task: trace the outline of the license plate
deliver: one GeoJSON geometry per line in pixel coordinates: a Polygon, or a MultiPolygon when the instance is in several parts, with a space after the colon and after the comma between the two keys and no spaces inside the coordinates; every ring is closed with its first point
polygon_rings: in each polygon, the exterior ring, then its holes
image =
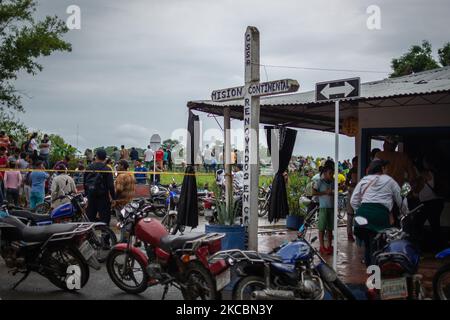
{"type": "Polygon", "coordinates": [[[209,217],[213,216],[213,210],[209,209],[205,209],[204,214],[205,217],[209,217]]]}
{"type": "Polygon", "coordinates": [[[402,278],[388,279],[381,280],[381,299],[383,300],[396,299],[400,299],[408,297],[407,282],[405,277],[402,278]]]}
{"type": "Polygon", "coordinates": [[[227,270],[216,276],[216,285],[217,291],[219,291],[221,290],[230,283],[231,279],[231,270],[229,267],[227,270]]]}
{"type": "Polygon", "coordinates": [[[95,251],[88,241],[84,241],[80,247],[79,248],[79,249],[81,253],[85,259],[85,260],[89,260],[95,253],[95,251]]]}

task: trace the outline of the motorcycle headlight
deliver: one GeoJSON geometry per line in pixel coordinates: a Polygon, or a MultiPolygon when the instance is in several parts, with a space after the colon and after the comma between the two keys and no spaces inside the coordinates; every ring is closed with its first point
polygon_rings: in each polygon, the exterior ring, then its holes
{"type": "Polygon", "coordinates": [[[121,217],[123,220],[127,219],[131,211],[128,209],[131,209],[126,207],[122,209],[121,209],[120,213],[121,217]]]}
{"type": "Polygon", "coordinates": [[[152,195],[158,193],[159,192],[159,188],[157,186],[153,186],[150,190],[152,195]]]}

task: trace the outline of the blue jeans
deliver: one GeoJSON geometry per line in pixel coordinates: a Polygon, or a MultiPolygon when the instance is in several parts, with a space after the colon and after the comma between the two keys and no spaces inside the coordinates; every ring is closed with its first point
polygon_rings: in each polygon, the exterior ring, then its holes
{"type": "Polygon", "coordinates": [[[38,205],[44,202],[44,198],[45,196],[44,192],[31,192],[30,195],[30,209],[35,209],[37,205],[38,205]]]}

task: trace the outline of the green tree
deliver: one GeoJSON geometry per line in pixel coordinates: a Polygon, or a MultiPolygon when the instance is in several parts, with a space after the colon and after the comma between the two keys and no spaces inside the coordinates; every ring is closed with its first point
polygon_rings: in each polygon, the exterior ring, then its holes
{"type": "Polygon", "coordinates": [[[450,66],[450,42],[447,42],[443,47],[438,50],[439,60],[443,67],[444,66],[450,66]]]}
{"type": "Polygon", "coordinates": [[[20,142],[26,141],[27,137],[28,130],[26,126],[16,118],[14,114],[9,112],[4,112],[0,110],[0,128],[7,133],[7,135],[16,141],[20,147],[20,142]]]}
{"type": "Polygon", "coordinates": [[[406,54],[402,55],[401,57],[392,59],[391,66],[394,71],[390,74],[390,78],[397,77],[432,69],[440,67],[436,60],[432,56],[432,46],[428,41],[424,40],[421,45],[413,45],[406,54]]]}
{"type": "Polygon", "coordinates": [[[60,38],[69,30],[64,22],[55,16],[46,16],[42,21],[36,21],[34,15],[37,5],[35,0],[0,0],[0,110],[7,108],[23,111],[23,107],[21,101],[21,94],[15,89],[14,82],[17,79],[19,72],[24,71],[30,74],[35,75],[44,68],[37,61],[40,56],[48,56],[55,51],[71,51],[71,45],[60,38]]]}
{"type": "Polygon", "coordinates": [[[162,144],[163,145],[167,145],[165,146],[170,145],[172,147],[173,147],[179,144],[179,141],[175,139],[167,139],[163,141],[162,144]]]}
{"type": "Polygon", "coordinates": [[[49,138],[52,144],[51,148],[50,157],[50,162],[53,164],[60,160],[62,160],[65,156],[69,156],[72,160],[70,164],[71,169],[73,169],[75,164],[74,160],[77,152],[77,149],[69,144],[67,144],[61,136],[55,134],[51,134],[50,133],[49,138]]]}

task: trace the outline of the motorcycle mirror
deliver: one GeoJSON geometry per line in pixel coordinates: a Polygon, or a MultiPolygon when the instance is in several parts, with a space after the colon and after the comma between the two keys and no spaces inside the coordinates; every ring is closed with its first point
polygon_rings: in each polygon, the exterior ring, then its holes
{"type": "Polygon", "coordinates": [[[402,185],[401,192],[401,196],[404,197],[408,196],[408,195],[411,191],[412,190],[411,185],[407,182],[406,182],[402,185]]]}

